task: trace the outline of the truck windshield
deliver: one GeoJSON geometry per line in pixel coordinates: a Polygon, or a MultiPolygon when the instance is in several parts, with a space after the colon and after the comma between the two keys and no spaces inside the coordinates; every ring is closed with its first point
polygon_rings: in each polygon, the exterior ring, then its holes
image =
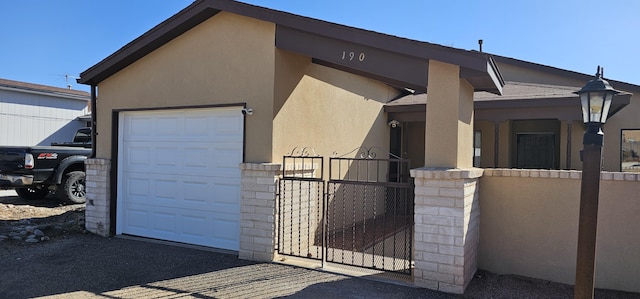
{"type": "Polygon", "coordinates": [[[84,143],[92,141],[91,140],[91,129],[89,128],[85,128],[87,129],[79,129],[76,134],[73,141],[76,142],[80,142],[84,143]]]}

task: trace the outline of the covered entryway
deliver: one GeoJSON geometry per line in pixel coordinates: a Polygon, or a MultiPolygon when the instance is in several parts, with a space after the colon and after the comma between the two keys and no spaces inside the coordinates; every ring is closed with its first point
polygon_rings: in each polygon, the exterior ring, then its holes
{"type": "Polygon", "coordinates": [[[238,165],[243,161],[243,135],[244,119],[240,107],[186,109],[121,112],[119,116],[117,217],[116,233],[133,235],[231,250],[239,250],[240,190],[240,172],[238,165]]]}

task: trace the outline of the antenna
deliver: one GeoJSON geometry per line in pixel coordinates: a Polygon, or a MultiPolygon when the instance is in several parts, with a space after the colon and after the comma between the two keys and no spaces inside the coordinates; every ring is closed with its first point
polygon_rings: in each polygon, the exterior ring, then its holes
{"type": "Polygon", "coordinates": [[[71,76],[67,74],[64,74],[65,78],[67,89],[71,89],[72,87],[72,86],[69,82],[70,77],[72,79],[80,79],[80,78],[75,76],[71,76]]]}

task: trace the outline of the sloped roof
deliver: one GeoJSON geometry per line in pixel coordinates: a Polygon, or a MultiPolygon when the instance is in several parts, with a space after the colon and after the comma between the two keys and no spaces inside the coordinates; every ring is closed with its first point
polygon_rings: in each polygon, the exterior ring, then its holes
{"type": "Polygon", "coordinates": [[[0,89],[7,89],[27,91],[66,97],[76,98],[82,100],[89,100],[90,94],[84,91],[61,88],[50,86],[31,83],[24,82],[5,79],[0,79],[0,89]]]}
{"type": "MultiPolygon", "coordinates": [[[[524,83],[520,82],[510,82],[508,80],[503,88],[503,94],[499,96],[486,92],[474,92],[474,102],[493,101],[525,100],[542,99],[577,98],[577,94],[572,93],[580,89],[572,86],[562,86],[524,83]]],[[[404,96],[388,103],[387,106],[423,105],[427,103],[427,93],[418,93],[404,96]]]]}
{"type": "MultiPolygon", "coordinates": [[[[567,113],[579,115],[581,103],[579,97],[574,92],[580,89],[580,87],[512,82],[507,81],[503,89],[503,95],[499,96],[485,92],[474,92],[474,109],[478,112],[484,110],[507,109],[515,109],[522,113],[527,109],[536,109],[536,113],[529,116],[541,117],[545,115],[550,116],[556,116],[560,113],[567,113]],[[541,107],[545,111],[539,111],[541,107]]],[[[425,119],[423,114],[418,115],[414,113],[425,113],[428,100],[428,95],[424,93],[405,95],[385,105],[385,112],[394,113],[393,117],[400,117],[395,113],[408,113],[404,119],[412,121],[425,119]]],[[[630,103],[631,94],[622,92],[613,99],[609,114],[609,118],[630,103]]]]}
{"type": "Polygon", "coordinates": [[[384,71],[394,65],[391,61],[385,65],[359,69],[353,66],[341,65],[341,62],[314,56],[313,48],[304,48],[305,43],[295,42],[296,38],[318,38],[329,42],[352,43],[386,53],[388,58],[396,55],[428,63],[431,59],[461,66],[460,75],[473,85],[476,91],[485,91],[500,94],[504,82],[496,65],[490,55],[474,51],[470,51],[402,38],[278,11],[230,0],[198,0],[189,6],[155,27],[106,58],[82,73],[78,82],[84,84],[96,85],[102,81],[211,17],[222,11],[254,18],[276,24],[276,47],[294,51],[299,51],[312,57],[314,62],[356,73],[396,84],[401,84],[416,88],[426,88],[427,67],[417,76],[409,76],[397,71],[384,71]]]}
{"type": "Polygon", "coordinates": [[[519,82],[506,82],[503,91],[503,96],[498,97],[492,94],[484,92],[478,92],[474,94],[474,101],[504,100],[523,99],[557,98],[573,98],[578,97],[573,93],[580,89],[572,86],[564,86],[540,84],[534,84],[519,82]]]}
{"type": "MultiPolygon", "coordinates": [[[[586,74],[541,64],[498,55],[491,54],[492,57],[496,62],[518,66],[547,73],[575,79],[579,81],[587,82],[593,78],[594,74],[586,74]]],[[[640,85],[630,83],[607,78],[603,78],[606,80],[615,88],[621,90],[634,90],[632,91],[640,90],[640,85]]]]}

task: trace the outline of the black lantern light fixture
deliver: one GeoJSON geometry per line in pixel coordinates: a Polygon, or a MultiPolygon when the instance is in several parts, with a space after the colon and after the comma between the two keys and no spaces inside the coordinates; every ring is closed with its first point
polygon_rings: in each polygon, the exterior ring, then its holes
{"type": "Polygon", "coordinates": [[[604,137],[602,127],[606,121],[613,97],[620,92],[611,87],[607,81],[602,78],[602,69],[598,66],[596,78],[590,81],[580,90],[574,93],[579,94],[581,102],[583,121],[587,126],[583,141],[584,148],[581,154],[583,164],[581,185],[578,241],[575,285],[574,298],[593,298],[593,294],[595,279],[595,260],[600,177],[602,162],[602,149],[604,137]]]}
{"type": "Polygon", "coordinates": [[[601,129],[605,122],[606,122],[613,97],[620,92],[610,86],[608,82],[602,78],[603,74],[603,69],[599,66],[598,66],[596,78],[590,81],[580,90],[574,93],[579,94],[581,102],[583,121],[587,126],[587,131],[585,134],[585,138],[589,135],[596,135],[596,140],[584,140],[584,142],[590,141],[589,144],[595,144],[592,142],[596,142],[602,145],[602,139],[603,133],[601,129]]]}

